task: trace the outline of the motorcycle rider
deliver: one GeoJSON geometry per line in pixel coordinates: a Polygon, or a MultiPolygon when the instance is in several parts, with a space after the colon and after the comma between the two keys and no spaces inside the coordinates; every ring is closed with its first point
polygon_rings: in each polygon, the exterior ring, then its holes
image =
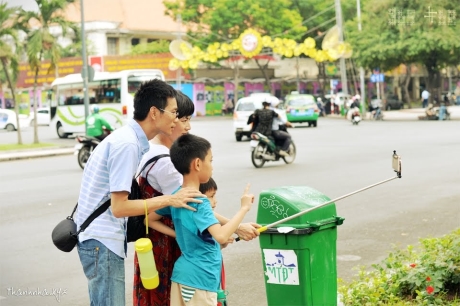
{"type": "Polygon", "coordinates": [[[352,98],[352,102],[347,113],[347,117],[349,120],[353,120],[353,119],[357,114],[359,117],[359,110],[360,104],[358,100],[354,97],[352,98]]]}
{"type": "Polygon", "coordinates": [[[264,100],[263,105],[263,109],[257,109],[254,113],[253,119],[258,122],[254,132],[258,132],[266,136],[272,136],[276,139],[283,140],[283,144],[278,154],[282,156],[289,156],[288,151],[291,141],[290,135],[286,132],[279,129],[280,122],[286,124],[286,126],[293,126],[288,122],[283,120],[279,114],[272,109],[270,109],[271,103],[264,100]]]}
{"type": "Polygon", "coordinates": [[[99,107],[97,106],[93,106],[92,109],[92,114],[86,119],[87,129],[86,135],[92,137],[96,138],[102,141],[108,134],[105,130],[112,131],[113,131],[113,129],[110,125],[105,119],[104,117],[99,114],[99,107]]]}

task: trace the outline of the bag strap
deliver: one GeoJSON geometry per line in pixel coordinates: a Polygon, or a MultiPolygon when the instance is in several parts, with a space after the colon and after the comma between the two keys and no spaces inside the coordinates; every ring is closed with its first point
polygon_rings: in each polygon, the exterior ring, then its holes
{"type": "Polygon", "coordinates": [[[88,227],[91,222],[99,216],[105,211],[106,211],[111,204],[111,202],[109,198],[106,202],[105,202],[99,207],[84,221],[79,230],[75,235],[77,235],[81,232],[82,232],[88,227]]]}
{"type": "Polygon", "coordinates": [[[164,157],[168,157],[171,155],[167,154],[162,154],[155,156],[147,161],[136,176],[135,175],[135,179],[143,172],[148,165],[164,157]]]}
{"type": "MultiPolygon", "coordinates": [[[[90,223],[104,212],[106,211],[111,204],[111,200],[110,198],[105,202],[92,213],[83,223],[80,228],[78,232],[74,233],[76,237],[80,232],[82,232],[88,227],[90,223]]],[[[148,160],[141,170],[135,177],[135,179],[141,174],[148,165],[156,161],[161,158],[169,156],[169,154],[160,154],[148,160]]],[[[78,203],[77,203],[70,217],[73,221],[73,215],[77,209],[78,203]]]]}

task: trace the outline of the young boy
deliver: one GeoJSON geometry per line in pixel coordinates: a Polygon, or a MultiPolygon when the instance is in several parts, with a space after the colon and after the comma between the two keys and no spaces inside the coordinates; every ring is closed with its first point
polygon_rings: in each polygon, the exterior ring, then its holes
{"type": "MultiPolygon", "coordinates": [[[[217,292],[219,288],[222,263],[220,245],[226,244],[252,205],[255,196],[249,193],[249,184],[245,190],[241,199],[241,209],[223,227],[214,216],[210,201],[206,198],[199,198],[204,202],[200,205],[190,202],[190,206],[196,209],[196,212],[171,208],[160,209],[149,215],[149,226],[163,216],[168,216],[172,218],[175,225],[176,238],[182,252],[181,257],[176,261],[171,279],[172,283],[171,290],[171,305],[178,306],[217,306],[217,292]]],[[[177,139],[173,144],[170,150],[171,160],[178,172],[183,175],[183,184],[181,188],[192,187],[198,189],[201,183],[207,183],[212,175],[212,156],[211,145],[206,139],[190,134],[186,134],[177,139]]]]}
{"type": "MultiPolygon", "coordinates": [[[[213,210],[216,208],[217,204],[216,193],[218,188],[216,183],[212,177],[211,177],[207,183],[201,183],[199,187],[199,191],[206,196],[210,203],[213,210]]],[[[225,248],[228,244],[229,243],[233,243],[234,239],[233,237],[229,237],[228,241],[224,244],[221,244],[221,248],[225,248]]]]}
{"type": "MultiPolygon", "coordinates": [[[[213,178],[210,178],[208,182],[200,184],[199,189],[200,192],[205,195],[209,200],[211,204],[211,206],[213,210],[216,208],[217,204],[216,193],[218,188],[216,183],[213,178]]],[[[220,287],[221,291],[225,291],[225,275],[224,264],[222,260],[221,282],[220,287]]],[[[230,237],[227,242],[228,243],[222,244],[221,245],[221,249],[226,248],[229,243],[233,243],[235,238],[231,237],[230,237]]],[[[220,306],[227,305],[226,303],[218,302],[217,306],[220,306]]]]}

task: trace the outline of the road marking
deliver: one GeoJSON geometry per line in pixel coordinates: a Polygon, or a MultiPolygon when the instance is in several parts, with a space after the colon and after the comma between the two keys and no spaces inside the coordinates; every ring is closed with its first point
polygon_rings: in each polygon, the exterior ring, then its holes
{"type": "Polygon", "coordinates": [[[361,260],[361,257],[360,256],[352,255],[339,255],[338,257],[337,255],[337,259],[341,261],[357,261],[361,260]]]}

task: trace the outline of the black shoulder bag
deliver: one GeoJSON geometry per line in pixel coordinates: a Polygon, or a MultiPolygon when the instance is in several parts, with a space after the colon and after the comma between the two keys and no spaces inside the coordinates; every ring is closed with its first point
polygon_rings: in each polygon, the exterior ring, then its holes
{"type": "MultiPolygon", "coordinates": [[[[78,235],[88,227],[90,223],[105,211],[106,211],[111,204],[110,198],[95,210],[83,223],[77,232],[77,226],[73,219],[73,216],[78,206],[78,202],[69,216],[58,224],[52,231],[52,239],[55,246],[60,250],[64,252],[69,252],[73,250],[78,241],[78,235]]],[[[129,217],[127,224],[127,241],[132,242],[145,236],[144,214],[139,216],[129,217]]],[[[131,192],[128,197],[129,200],[142,199],[141,191],[137,182],[137,178],[145,169],[148,165],[157,161],[158,159],[169,156],[168,154],[161,154],[150,159],[146,163],[135,177],[132,179],[131,192]]]]}

